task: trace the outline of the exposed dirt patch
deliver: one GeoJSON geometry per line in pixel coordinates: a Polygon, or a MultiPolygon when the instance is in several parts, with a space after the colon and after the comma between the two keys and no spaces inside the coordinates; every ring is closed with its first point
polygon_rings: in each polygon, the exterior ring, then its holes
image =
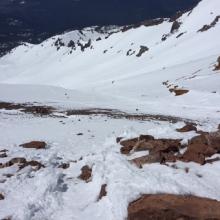
{"type": "Polygon", "coordinates": [[[106,190],[107,184],[103,184],[101,187],[100,194],[99,192],[98,202],[100,200],[107,195],[107,191],[106,190]]]}
{"type": "Polygon", "coordinates": [[[197,127],[194,125],[196,124],[188,123],[186,125],[179,129],[176,129],[176,131],[185,133],[184,132],[196,131],[197,133],[197,127]]]}
{"type": "Polygon", "coordinates": [[[45,167],[44,165],[39,162],[34,160],[28,161],[24,158],[20,158],[20,157],[18,158],[14,158],[5,163],[0,163],[0,169],[13,166],[14,165],[18,165],[19,169],[20,170],[28,166],[31,166],[34,170],[38,170],[45,167]]]}
{"type": "Polygon", "coordinates": [[[187,149],[185,153],[183,154],[182,159],[183,161],[188,162],[195,162],[200,164],[203,165],[206,163],[206,157],[210,157],[214,155],[215,154],[220,153],[220,131],[216,131],[218,132],[206,133],[205,132],[200,135],[193,138],[189,141],[187,149]]]}
{"type": "Polygon", "coordinates": [[[86,182],[90,182],[91,181],[92,173],[92,168],[91,168],[87,165],[81,168],[81,173],[79,177],[78,178],[86,182]]]}
{"type": "Polygon", "coordinates": [[[172,25],[170,32],[170,33],[174,33],[174,32],[178,31],[179,27],[180,29],[181,23],[176,20],[175,20],[172,25]]]}
{"type": "Polygon", "coordinates": [[[25,143],[20,145],[21,147],[31,149],[31,148],[39,150],[40,149],[45,149],[47,144],[45,142],[39,141],[31,141],[33,142],[25,143]]]}
{"type": "Polygon", "coordinates": [[[220,219],[220,202],[206,198],[202,198],[194,196],[188,196],[174,195],[164,194],[162,195],[144,195],[139,199],[129,204],[128,211],[128,220],[177,220],[205,220],[211,219],[215,220],[220,219]]]}

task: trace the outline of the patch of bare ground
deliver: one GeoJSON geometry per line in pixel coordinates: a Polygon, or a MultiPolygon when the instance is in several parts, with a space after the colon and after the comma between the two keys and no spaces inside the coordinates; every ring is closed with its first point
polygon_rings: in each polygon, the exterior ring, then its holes
{"type": "Polygon", "coordinates": [[[32,142],[21,144],[20,146],[24,148],[31,149],[37,149],[37,150],[41,149],[45,149],[47,144],[45,142],[39,141],[32,141],[32,142]]]}
{"type": "Polygon", "coordinates": [[[92,173],[92,168],[91,168],[87,165],[83,166],[81,169],[81,174],[77,177],[80,179],[88,183],[89,182],[91,181],[92,173]]]}
{"type": "Polygon", "coordinates": [[[0,109],[11,110],[19,110],[26,113],[30,113],[35,115],[39,115],[43,116],[44,115],[48,115],[52,114],[52,113],[55,109],[53,107],[49,106],[39,106],[27,104],[12,103],[4,102],[0,102],[0,109]]]}
{"type": "Polygon", "coordinates": [[[98,202],[100,200],[107,195],[107,190],[106,192],[107,184],[103,184],[101,187],[100,192],[98,198],[98,202]]]}
{"type": "MultiPolygon", "coordinates": [[[[181,139],[156,139],[152,136],[148,135],[142,135],[137,138],[130,139],[128,140],[124,140],[120,141],[121,149],[122,154],[128,155],[132,152],[143,151],[149,151],[148,155],[136,158],[130,161],[140,168],[145,164],[155,163],[159,163],[164,164],[167,162],[176,162],[177,160],[185,162],[194,162],[203,165],[207,163],[212,163],[219,160],[218,157],[210,159],[205,159],[211,157],[216,154],[220,154],[220,130],[208,133],[200,131],[200,135],[194,137],[188,141],[188,144],[184,145],[181,144],[181,139]],[[184,148],[186,148],[186,150],[182,155],[179,151],[184,148]]],[[[185,131],[186,128],[182,129],[185,131]]],[[[191,128],[194,129],[194,127],[191,128]]]]}
{"type": "Polygon", "coordinates": [[[220,218],[220,202],[218,201],[205,198],[198,197],[190,195],[181,195],[161,194],[156,195],[144,195],[136,201],[130,203],[128,207],[128,215],[127,219],[130,220],[189,220],[219,220],[220,218]]]}
{"type": "Polygon", "coordinates": [[[24,158],[20,157],[16,158],[14,158],[5,163],[0,163],[0,169],[1,169],[13,166],[14,165],[18,165],[19,169],[20,170],[28,166],[30,166],[36,171],[40,169],[45,167],[44,165],[39,162],[34,160],[28,161],[24,158]]]}

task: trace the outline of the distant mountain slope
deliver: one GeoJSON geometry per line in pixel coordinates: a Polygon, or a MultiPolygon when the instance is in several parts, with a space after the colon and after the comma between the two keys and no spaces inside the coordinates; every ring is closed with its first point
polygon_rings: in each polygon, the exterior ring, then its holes
{"type": "Polygon", "coordinates": [[[38,43],[47,38],[55,34],[60,33],[69,29],[81,29],[81,28],[93,25],[110,25],[114,24],[121,25],[135,23],[146,19],[160,17],[169,17],[179,10],[184,10],[195,5],[199,0],[186,0],[182,1],[174,0],[169,0],[165,1],[161,0],[141,0],[137,1],[129,0],[109,0],[105,1],[97,0],[79,0],[81,1],[67,0],[63,1],[57,0],[0,0],[0,55],[14,47],[20,42],[38,43]]]}
{"type": "MultiPolygon", "coordinates": [[[[204,0],[192,10],[185,13],[175,20],[167,19],[163,20],[159,19],[142,23],[138,26],[107,27],[102,29],[95,27],[87,28],[80,31],[74,31],[53,37],[38,45],[29,44],[20,46],[7,55],[0,59],[0,82],[14,84],[30,84],[59,86],[80,91],[94,97],[102,96],[106,98],[105,105],[115,108],[123,108],[133,110],[139,107],[143,111],[188,116],[198,116],[198,109],[202,108],[202,114],[212,115],[217,117],[220,106],[220,77],[218,70],[214,70],[217,63],[217,59],[220,55],[220,25],[219,21],[220,9],[218,0],[204,0]],[[179,96],[175,96],[176,89],[178,93],[186,90],[186,94],[179,96]],[[160,104],[164,108],[157,108],[160,104]]],[[[90,104],[95,105],[103,105],[98,98],[90,104]]]]}

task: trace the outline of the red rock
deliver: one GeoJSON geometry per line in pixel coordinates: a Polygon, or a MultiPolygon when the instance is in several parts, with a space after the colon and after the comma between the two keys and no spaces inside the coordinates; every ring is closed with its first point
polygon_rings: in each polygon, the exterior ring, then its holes
{"type": "Polygon", "coordinates": [[[171,195],[167,194],[161,195],[144,195],[139,199],[129,204],[128,209],[128,220],[206,220],[210,219],[220,220],[220,202],[214,200],[192,196],[171,195]]]}
{"type": "Polygon", "coordinates": [[[89,182],[91,179],[92,173],[92,169],[88,166],[87,165],[81,168],[81,173],[79,177],[78,178],[86,182],[89,182]]]}
{"type": "Polygon", "coordinates": [[[197,131],[197,129],[195,125],[190,123],[191,124],[187,124],[183,127],[179,129],[175,129],[179,132],[184,132],[197,131]]]}

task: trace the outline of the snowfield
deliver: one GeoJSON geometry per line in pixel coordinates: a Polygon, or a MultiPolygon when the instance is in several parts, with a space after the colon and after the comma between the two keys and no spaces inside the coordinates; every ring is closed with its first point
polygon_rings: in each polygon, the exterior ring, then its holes
{"type": "Polygon", "coordinates": [[[165,138],[182,139],[182,143],[186,143],[190,139],[198,134],[194,131],[183,133],[175,131],[188,121],[196,123],[198,129],[207,132],[216,131],[220,121],[220,71],[217,67],[220,54],[220,19],[216,19],[220,14],[220,0],[202,0],[192,11],[184,13],[174,21],[167,19],[150,26],[146,24],[135,27],[86,28],[81,31],[74,31],[55,36],[37,45],[23,44],[0,59],[0,215],[0,219],[31,220],[45,219],[58,220],[62,219],[73,220],[87,219],[92,220],[126,220],[128,204],[143,194],[168,193],[184,195],[188,194],[220,200],[220,161],[210,164],[201,165],[193,162],[188,163],[178,161],[174,164],[178,169],[156,163],[144,165],[141,170],[128,160],[148,154],[148,151],[138,152],[127,156],[120,153],[120,144],[116,142],[117,137],[133,138],[143,134],[152,135],[156,138],[165,138]],[[147,119],[115,117],[99,114],[71,115],[65,114],[69,110],[88,110],[86,109],[112,110],[140,116],[145,115],[156,116],[147,119]],[[1,106],[2,103],[29,104],[39,106],[51,106],[58,111],[44,115],[28,114],[18,108],[10,109],[1,106]],[[7,167],[1,166],[14,158],[24,158],[28,161],[37,161],[43,165],[39,170],[30,165],[19,170],[19,162],[7,167]],[[47,144],[46,149],[28,149],[18,146],[31,141],[43,141],[47,144]],[[86,165],[92,168],[92,176],[88,182],[79,179],[81,168],[86,165]],[[106,184],[107,195],[98,200],[101,187],[106,184]],[[162,116],[179,118],[179,121],[165,120],[162,116]],[[68,164],[68,168],[62,169],[61,164],[68,164]]]}

